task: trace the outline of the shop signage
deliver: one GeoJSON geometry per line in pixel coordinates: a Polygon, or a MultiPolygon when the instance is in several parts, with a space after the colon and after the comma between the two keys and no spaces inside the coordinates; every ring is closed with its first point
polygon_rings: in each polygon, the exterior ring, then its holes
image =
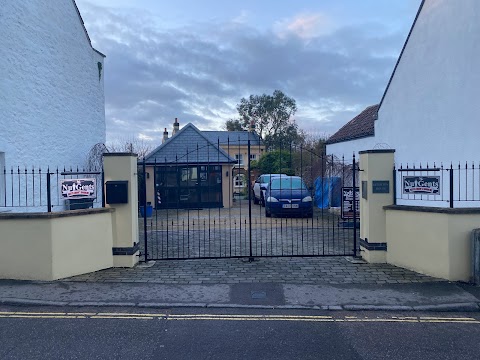
{"type": "Polygon", "coordinates": [[[94,199],[96,198],[96,183],[95,178],[89,178],[87,179],[64,179],[60,180],[60,197],[63,199],[83,199],[87,198],[94,199]]]}
{"type": "MultiPolygon", "coordinates": [[[[342,219],[353,219],[354,215],[353,209],[354,203],[354,187],[342,187],[342,194],[341,211],[342,219]]],[[[360,204],[359,202],[360,198],[360,191],[359,187],[355,187],[355,207],[356,217],[358,220],[360,212],[360,204]]]]}
{"type": "Polygon", "coordinates": [[[423,194],[440,195],[440,176],[403,176],[403,194],[423,194]]]}

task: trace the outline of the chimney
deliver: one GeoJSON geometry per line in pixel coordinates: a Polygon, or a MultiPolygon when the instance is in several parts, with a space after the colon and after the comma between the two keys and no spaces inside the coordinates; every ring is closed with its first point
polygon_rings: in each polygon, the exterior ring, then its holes
{"type": "Polygon", "coordinates": [[[250,123],[248,130],[248,132],[254,132],[255,130],[255,122],[252,120],[250,123]]]}
{"type": "Polygon", "coordinates": [[[173,125],[173,129],[172,136],[176,134],[179,130],[179,125],[178,118],[175,118],[175,121],[173,125]]]}
{"type": "Polygon", "coordinates": [[[162,144],[166,142],[165,141],[169,140],[168,139],[168,132],[166,128],[165,127],[163,134],[162,144]]]}

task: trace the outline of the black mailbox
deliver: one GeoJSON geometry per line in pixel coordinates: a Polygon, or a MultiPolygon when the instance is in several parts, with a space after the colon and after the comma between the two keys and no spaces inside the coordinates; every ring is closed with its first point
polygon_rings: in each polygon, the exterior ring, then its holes
{"type": "Polygon", "coordinates": [[[106,204],[128,204],[128,181],[106,181],[106,204]]]}

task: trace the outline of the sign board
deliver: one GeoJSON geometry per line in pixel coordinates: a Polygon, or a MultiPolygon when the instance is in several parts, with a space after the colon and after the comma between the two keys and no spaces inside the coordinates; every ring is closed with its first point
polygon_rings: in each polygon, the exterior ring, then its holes
{"type": "Polygon", "coordinates": [[[353,209],[354,203],[354,188],[355,190],[355,200],[356,218],[359,219],[360,209],[360,191],[359,187],[342,187],[342,194],[341,211],[342,219],[353,219],[354,215],[353,209]]]}
{"type": "Polygon", "coordinates": [[[96,178],[89,178],[87,179],[64,179],[60,180],[60,199],[85,199],[87,198],[92,199],[96,198],[96,178]]]}
{"type": "Polygon", "coordinates": [[[373,181],[372,182],[372,193],[387,193],[387,195],[390,191],[389,186],[389,181],[387,180],[375,180],[373,181]]]}
{"type": "Polygon", "coordinates": [[[403,183],[402,187],[403,191],[403,194],[421,194],[440,195],[440,176],[403,176],[403,183]]]}

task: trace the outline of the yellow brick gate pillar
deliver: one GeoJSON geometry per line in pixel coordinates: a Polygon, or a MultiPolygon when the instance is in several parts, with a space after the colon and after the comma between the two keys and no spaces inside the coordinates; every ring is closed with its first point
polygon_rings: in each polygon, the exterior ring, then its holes
{"type": "Polygon", "coordinates": [[[137,169],[137,155],[132,153],[106,153],[104,156],[104,167],[105,181],[104,192],[106,207],[110,207],[115,209],[112,220],[113,232],[113,267],[132,267],[138,263],[139,259],[138,209],[138,192],[137,169]]]}
{"type": "Polygon", "coordinates": [[[386,211],[382,208],[388,205],[392,205],[394,200],[394,180],[393,176],[394,158],[394,149],[380,149],[378,150],[368,150],[359,152],[360,156],[359,164],[360,170],[360,245],[361,255],[363,259],[370,263],[386,263],[387,242],[386,239],[386,211]]]}

